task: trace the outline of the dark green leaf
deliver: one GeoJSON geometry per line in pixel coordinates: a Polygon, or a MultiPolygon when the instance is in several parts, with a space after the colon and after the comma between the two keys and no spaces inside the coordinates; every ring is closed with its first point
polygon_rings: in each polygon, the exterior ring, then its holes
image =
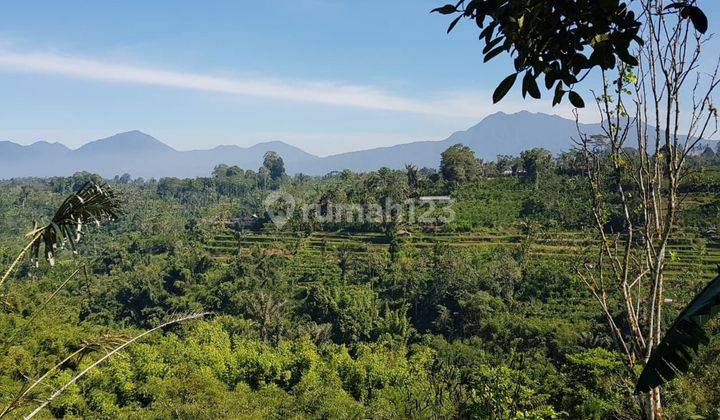
{"type": "Polygon", "coordinates": [[[451,4],[446,5],[432,10],[431,13],[438,12],[445,15],[450,14],[457,12],[457,7],[451,4]]]}
{"type": "Polygon", "coordinates": [[[580,53],[575,53],[572,59],[572,65],[574,73],[578,73],[584,70],[590,68],[591,66],[590,62],[586,56],[580,53]]]}
{"type": "Polygon", "coordinates": [[[558,83],[557,87],[556,87],[552,105],[554,106],[560,104],[566,92],[563,88],[562,90],[562,84],[558,83]]]}
{"type": "Polygon", "coordinates": [[[625,63],[633,67],[639,66],[639,62],[637,58],[629,53],[627,50],[622,49],[618,49],[617,52],[617,56],[625,63]]]}
{"type": "Polygon", "coordinates": [[[494,31],[495,27],[495,25],[488,25],[488,26],[484,28],[481,32],[479,36],[479,40],[485,38],[487,43],[488,41],[489,43],[489,39],[494,31]]]}
{"type": "Polygon", "coordinates": [[[705,34],[708,29],[708,19],[704,12],[698,7],[694,6],[689,6],[681,9],[681,17],[685,18],[689,18],[698,32],[705,34]]]}
{"type": "Polygon", "coordinates": [[[529,70],[525,75],[523,79],[523,98],[526,92],[530,94],[530,96],[536,99],[540,99],[541,95],[535,78],[529,70]]]}
{"type": "Polygon", "coordinates": [[[556,75],[556,73],[551,71],[547,71],[545,75],[545,83],[546,89],[550,89],[554,85],[557,80],[556,75]]]}
{"type": "Polygon", "coordinates": [[[493,102],[497,103],[503,99],[507,94],[514,84],[517,78],[517,72],[507,77],[500,83],[496,89],[493,94],[493,102]]]}
{"type": "Polygon", "coordinates": [[[577,83],[577,78],[573,75],[566,71],[565,72],[561,74],[561,79],[565,84],[569,86],[574,84],[577,83]]]}
{"type": "Polygon", "coordinates": [[[598,65],[607,70],[611,69],[615,66],[616,62],[615,54],[614,53],[609,42],[600,42],[595,45],[592,53],[589,60],[591,65],[598,65]]]}
{"type": "Polygon", "coordinates": [[[485,55],[484,62],[488,62],[489,61],[501,53],[505,51],[507,51],[507,47],[503,45],[496,48],[485,55]]]}
{"type": "Polygon", "coordinates": [[[569,93],[569,99],[571,103],[571,104],[577,108],[584,108],[585,106],[584,100],[582,98],[577,92],[571,91],[569,93]]]}
{"type": "Polygon", "coordinates": [[[503,40],[503,37],[497,37],[491,41],[486,44],[483,50],[483,54],[486,54],[496,46],[503,40]]]}
{"type": "Polygon", "coordinates": [[[447,33],[449,34],[454,28],[463,16],[464,15],[461,15],[452,21],[448,28],[447,33]]]}

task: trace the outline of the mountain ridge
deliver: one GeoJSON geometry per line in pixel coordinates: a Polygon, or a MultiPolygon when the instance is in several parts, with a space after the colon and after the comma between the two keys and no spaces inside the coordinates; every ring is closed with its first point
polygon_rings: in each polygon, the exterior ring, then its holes
{"type": "MultiPolygon", "coordinates": [[[[263,142],[247,147],[232,145],[219,145],[209,149],[180,151],[141,131],[133,130],[89,142],[75,149],[70,149],[61,143],[41,141],[25,146],[8,141],[0,141],[0,178],[67,176],[79,171],[95,172],[107,178],[126,173],[143,178],[208,176],[218,164],[236,165],[244,169],[258,170],[267,151],[275,151],[282,157],[290,174],[323,175],[330,172],[348,169],[359,172],[375,170],[383,166],[399,169],[410,163],[418,167],[438,167],[442,151],[459,142],[471,148],[480,159],[493,160],[499,155],[516,155],[529,148],[543,147],[557,154],[573,146],[571,139],[579,133],[576,122],[556,115],[523,111],[514,114],[498,113],[489,115],[468,129],[454,132],[444,140],[426,140],[342,153],[321,157],[307,152],[298,147],[276,140],[263,142]]],[[[580,124],[580,129],[589,134],[601,133],[599,124],[580,124]]]]}

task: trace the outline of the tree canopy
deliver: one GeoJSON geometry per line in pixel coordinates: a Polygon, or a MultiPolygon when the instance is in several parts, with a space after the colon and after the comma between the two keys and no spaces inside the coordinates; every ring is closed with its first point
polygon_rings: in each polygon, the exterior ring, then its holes
{"type": "Polygon", "coordinates": [[[441,163],[440,170],[444,179],[450,182],[465,182],[475,180],[480,174],[481,166],[473,151],[468,147],[461,144],[456,144],[444,151],[441,156],[441,163]]]}
{"type": "MultiPolygon", "coordinates": [[[[485,63],[506,52],[513,57],[514,71],[500,83],[493,94],[494,103],[502,100],[514,85],[518,77],[522,74],[522,95],[539,99],[541,94],[537,79],[543,75],[545,88],[554,92],[553,104],[559,104],[566,94],[573,105],[579,108],[584,107],[584,100],[574,89],[594,68],[613,69],[619,61],[633,67],[639,63],[633,55],[633,46],[643,42],[639,35],[641,24],[635,12],[624,2],[617,0],[462,0],[454,4],[447,4],[432,11],[448,15],[457,15],[448,27],[448,34],[464,18],[472,20],[481,31],[479,36],[484,45],[483,53],[485,63]]],[[[661,13],[677,13],[679,17],[689,19],[699,32],[706,33],[709,21],[694,0],[670,3],[661,13]]]]}
{"type": "Polygon", "coordinates": [[[264,156],[263,167],[267,169],[271,178],[275,180],[282,178],[285,174],[285,168],[283,159],[276,152],[272,151],[267,151],[264,156]]]}

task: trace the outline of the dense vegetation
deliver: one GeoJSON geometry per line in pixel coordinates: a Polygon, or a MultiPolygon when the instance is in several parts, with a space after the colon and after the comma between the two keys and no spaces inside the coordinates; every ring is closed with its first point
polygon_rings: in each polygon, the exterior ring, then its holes
{"type": "MultiPolygon", "coordinates": [[[[6,406],[31,381],[77,351],[28,396],[12,416],[27,414],[41,401],[117,343],[176,314],[212,311],[214,316],[174,326],[134,344],[78,381],[48,406],[53,416],[222,418],[226,417],[419,418],[460,417],[487,418],[634,418],[641,410],[601,313],[573,272],[595,248],[587,206],[589,195],[577,152],[553,157],[542,149],[479,163],[466,148],[455,147],[444,154],[442,168],[333,173],[323,177],[287,176],[277,155],[269,154],[258,172],[220,165],[209,178],[145,180],[123,176],[106,182],[123,198],[124,211],[120,219],[93,229],[77,245],[77,255],[60,250],[54,267],[41,263],[36,269],[28,258],[4,286],[0,330],[0,404],[6,406]],[[386,206],[386,197],[400,204],[412,197],[450,194],[454,220],[412,224],[390,214],[373,220],[304,218],[299,203],[314,203],[315,216],[327,216],[335,203],[386,206]],[[298,204],[281,230],[273,226],[262,201],[272,192],[290,193],[298,204]],[[75,269],[82,268],[48,305],[43,304],[75,269]]],[[[694,159],[699,172],[682,187],[687,196],[679,233],[672,244],[668,283],[672,283],[666,323],[713,276],[720,259],[720,188],[720,165],[713,153],[694,159]]],[[[0,186],[0,268],[11,265],[35,219],[48,221],[64,198],[98,177],[80,172],[69,178],[6,180],[0,186]]],[[[671,383],[664,395],[668,416],[718,418],[720,393],[717,388],[719,341],[713,340],[687,375],[671,383]]]]}

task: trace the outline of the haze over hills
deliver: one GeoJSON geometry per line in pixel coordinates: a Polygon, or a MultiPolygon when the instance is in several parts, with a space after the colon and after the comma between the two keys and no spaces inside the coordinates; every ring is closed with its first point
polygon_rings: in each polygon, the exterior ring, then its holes
{"type": "MultiPolygon", "coordinates": [[[[155,178],[168,176],[181,177],[208,176],[215,166],[222,163],[256,171],[261,164],[266,151],[275,151],[284,159],[288,174],[303,173],[310,175],[319,175],[334,171],[348,169],[359,172],[375,170],[381,167],[402,168],[408,163],[421,167],[438,167],[441,153],[453,144],[462,143],[470,147],[481,159],[492,160],[500,154],[517,154],[532,147],[543,147],[555,153],[569,149],[572,145],[571,138],[577,135],[576,122],[557,116],[523,111],[515,114],[498,113],[488,116],[478,124],[466,130],[454,133],[445,140],[416,142],[320,157],[311,154],[280,141],[266,142],[245,148],[237,146],[220,146],[207,150],[179,151],[140,131],[130,131],[87,143],[78,149],[72,150],[59,143],[37,142],[26,147],[7,141],[0,141],[0,178],[67,176],[79,171],[94,172],[108,178],[126,173],[134,177],[155,178]]],[[[580,127],[587,133],[600,133],[600,126],[591,124],[580,127]]]]}
{"type": "MultiPolygon", "coordinates": [[[[555,153],[569,149],[572,145],[571,137],[577,136],[577,127],[574,121],[553,115],[523,111],[515,114],[496,113],[485,118],[478,124],[464,131],[455,132],[445,140],[437,141],[423,141],[334,155],[322,159],[317,165],[320,173],[345,168],[359,171],[387,166],[393,168],[402,168],[408,162],[420,167],[439,167],[441,152],[454,144],[461,143],[471,148],[480,159],[493,160],[500,154],[518,154],[524,150],[536,147],[543,147],[555,153]]],[[[599,132],[599,126],[587,125],[582,128],[591,133],[599,132]]]]}

